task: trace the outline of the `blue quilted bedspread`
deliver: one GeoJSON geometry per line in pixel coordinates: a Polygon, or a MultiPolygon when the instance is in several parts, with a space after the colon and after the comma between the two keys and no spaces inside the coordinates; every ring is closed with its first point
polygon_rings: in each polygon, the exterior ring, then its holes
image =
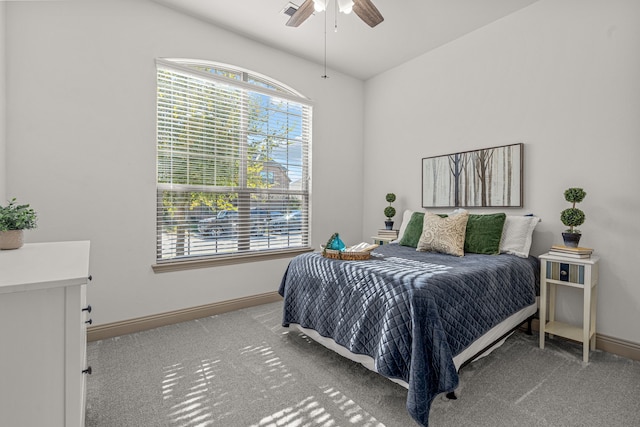
{"type": "Polygon", "coordinates": [[[386,377],[402,379],[409,384],[406,409],[420,425],[427,426],[431,402],[440,393],[454,390],[458,384],[458,376],[452,358],[488,330],[515,312],[534,303],[538,284],[538,260],[533,257],[525,259],[510,255],[485,255],[467,254],[463,257],[421,252],[411,248],[392,244],[379,246],[368,261],[343,261],[325,258],[319,253],[303,254],[292,259],[282,280],[279,291],[284,298],[283,326],[293,323],[316,330],[320,335],[331,338],[354,353],[367,355],[373,358],[378,372],[386,377]]]}

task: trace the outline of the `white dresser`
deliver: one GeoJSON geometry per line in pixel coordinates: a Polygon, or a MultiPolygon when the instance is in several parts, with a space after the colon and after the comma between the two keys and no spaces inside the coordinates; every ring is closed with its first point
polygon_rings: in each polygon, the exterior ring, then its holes
{"type": "Polygon", "coordinates": [[[86,305],[85,290],[89,279],[89,260],[90,242],[86,241],[42,243],[25,244],[20,250],[0,250],[0,424],[4,427],[73,427],[84,426],[85,387],[86,361],[86,322],[91,322],[87,316],[91,309],[86,305]]]}

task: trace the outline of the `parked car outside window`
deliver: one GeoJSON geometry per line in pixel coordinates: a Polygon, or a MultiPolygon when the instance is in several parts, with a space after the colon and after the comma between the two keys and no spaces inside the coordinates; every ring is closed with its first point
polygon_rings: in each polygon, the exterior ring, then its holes
{"type": "Polygon", "coordinates": [[[300,232],[302,228],[302,217],[300,211],[293,211],[289,213],[278,218],[273,219],[269,223],[269,231],[275,233],[281,233],[300,232]]]}
{"type": "MultiPolygon", "coordinates": [[[[239,214],[237,210],[222,210],[215,216],[203,219],[198,222],[198,230],[200,234],[206,237],[221,238],[229,238],[237,236],[239,225],[239,214]]],[[[251,236],[259,236],[264,234],[271,214],[266,210],[253,208],[250,210],[251,232],[251,236]]]]}

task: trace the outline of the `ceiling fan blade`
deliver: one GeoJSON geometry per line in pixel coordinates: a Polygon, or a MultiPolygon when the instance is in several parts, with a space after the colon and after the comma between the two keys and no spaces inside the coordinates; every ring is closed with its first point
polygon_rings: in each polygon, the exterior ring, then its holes
{"type": "Polygon", "coordinates": [[[314,10],[314,4],[313,0],[305,0],[304,2],[290,18],[285,25],[292,27],[297,27],[305,21],[313,14],[314,10]]]}
{"type": "Polygon", "coordinates": [[[380,23],[384,21],[384,18],[374,4],[369,0],[354,0],[353,11],[356,15],[362,19],[366,24],[373,28],[380,23]]]}

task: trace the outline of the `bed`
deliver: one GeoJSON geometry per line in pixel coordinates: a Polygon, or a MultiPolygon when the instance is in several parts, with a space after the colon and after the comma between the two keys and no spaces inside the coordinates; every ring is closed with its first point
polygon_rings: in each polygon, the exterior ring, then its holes
{"type": "Polygon", "coordinates": [[[325,258],[318,252],[300,255],[291,260],[281,282],[279,293],[284,298],[283,326],[300,328],[306,335],[345,356],[408,388],[406,409],[419,425],[427,426],[431,402],[438,394],[452,392],[458,387],[458,368],[536,313],[539,278],[538,260],[531,256],[466,254],[460,257],[434,252],[420,252],[413,248],[392,243],[378,247],[372,253],[371,259],[363,261],[347,261],[325,258]]]}

